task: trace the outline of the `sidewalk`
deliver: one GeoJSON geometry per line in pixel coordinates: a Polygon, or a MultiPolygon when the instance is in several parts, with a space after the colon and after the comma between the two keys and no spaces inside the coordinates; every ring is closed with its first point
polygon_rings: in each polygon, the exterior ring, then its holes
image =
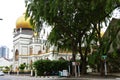
{"type": "Polygon", "coordinates": [[[16,75],[18,76],[14,75],[7,75],[9,76],[13,76],[14,77],[15,76],[21,78],[25,78],[25,80],[117,80],[115,79],[120,80],[120,73],[110,73],[106,76],[100,76],[100,74],[98,73],[90,73],[86,75],[81,75],[78,77],[71,77],[73,76],[67,77],[53,76],[40,76],[34,77],[36,76],[32,77],[27,75],[16,75]]]}
{"type": "Polygon", "coordinates": [[[85,75],[82,75],[79,77],[84,78],[101,78],[99,79],[105,78],[109,78],[113,79],[116,78],[120,78],[120,73],[109,73],[105,76],[101,76],[100,73],[89,73],[85,75]]]}

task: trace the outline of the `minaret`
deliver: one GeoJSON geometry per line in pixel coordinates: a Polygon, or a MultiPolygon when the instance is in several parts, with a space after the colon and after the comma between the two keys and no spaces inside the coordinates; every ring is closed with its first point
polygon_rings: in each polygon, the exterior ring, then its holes
{"type": "Polygon", "coordinates": [[[14,59],[13,57],[14,65],[13,64],[14,70],[17,66],[18,68],[20,64],[24,63],[28,64],[29,62],[28,61],[28,57],[27,57],[29,54],[29,44],[30,44],[33,32],[32,27],[30,24],[30,18],[26,19],[25,18],[25,14],[24,14],[18,18],[16,22],[16,27],[13,32],[13,52],[14,56],[13,54],[14,59]]]}

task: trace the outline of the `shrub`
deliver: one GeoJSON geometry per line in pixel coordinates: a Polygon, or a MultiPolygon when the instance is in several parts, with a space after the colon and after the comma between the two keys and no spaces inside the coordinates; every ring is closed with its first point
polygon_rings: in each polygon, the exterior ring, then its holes
{"type": "Polygon", "coordinates": [[[67,69],[68,65],[67,66],[68,61],[61,60],[57,61],[56,60],[52,61],[48,60],[37,60],[39,61],[35,61],[33,65],[35,66],[33,67],[37,70],[37,74],[38,76],[47,75],[56,75],[54,74],[58,73],[58,71],[65,69],[67,69]]]}
{"type": "Polygon", "coordinates": [[[109,53],[108,55],[108,59],[107,63],[108,63],[109,72],[120,72],[120,60],[119,62],[120,58],[120,50],[119,53],[114,53],[116,52],[112,53],[109,53]]]}
{"type": "Polygon", "coordinates": [[[19,68],[21,71],[25,71],[24,70],[26,66],[26,64],[24,63],[22,64],[20,64],[19,68]]]}

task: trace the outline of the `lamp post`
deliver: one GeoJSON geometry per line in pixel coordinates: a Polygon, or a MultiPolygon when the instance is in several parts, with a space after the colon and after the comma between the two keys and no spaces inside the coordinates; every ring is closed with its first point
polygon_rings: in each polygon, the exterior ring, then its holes
{"type": "Polygon", "coordinates": [[[3,20],[1,17],[0,20],[3,20]]]}
{"type": "Polygon", "coordinates": [[[107,66],[106,61],[107,55],[103,55],[102,57],[104,60],[104,67],[105,77],[107,74],[107,66]]]}

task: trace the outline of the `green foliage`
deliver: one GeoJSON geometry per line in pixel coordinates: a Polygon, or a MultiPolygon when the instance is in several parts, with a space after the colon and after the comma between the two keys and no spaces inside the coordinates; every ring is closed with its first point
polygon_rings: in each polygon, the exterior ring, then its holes
{"type": "Polygon", "coordinates": [[[103,41],[101,42],[102,44],[100,49],[98,50],[101,51],[102,54],[107,54],[109,50],[111,51],[110,49],[112,48],[112,52],[116,51],[118,46],[119,40],[119,35],[118,35],[120,28],[120,23],[119,25],[120,21],[120,20],[114,19],[112,19],[107,29],[107,30],[101,40],[103,41]],[[111,45],[111,48],[110,47],[111,45]]]}
{"type": "Polygon", "coordinates": [[[108,64],[108,67],[110,72],[120,72],[120,60],[119,62],[120,58],[120,51],[116,51],[118,52],[110,53],[108,55],[108,62],[107,60],[108,64]]]}
{"type": "Polygon", "coordinates": [[[96,66],[99,60],[99,56],[98,58],[99,54],[97,52],[93,52],[95,53],[88,55],[88,64],[91,68],[96,69],[98,67],[96,66]]]}
{"type": "Polygon", "coordinates": [[[26,66],[26,64],[24,63],[22,64],[20,64],[19,68],[21,71],[25,71],[24,70],[26,66]]]}
{"type": "Polygon", "coordinates": [[[0,68],[3,68],[3,66],[0,66],[0,68]]]}
{"type": "MultiPolygon", "coordinates": [[[[98,42],[100,42],[99,54],[104,54],[108,51],[109,43],[104,42],[104,40],[101,40],[100,34],[102,26],[101,26],[103,21],[104,22],[106,23],[107,19],[105,18],[109,18],[111,13],[115,8],[119,6],[119,0],[29,0],[28,4],[26,1],[26,3],[27,7],[26,16],[31,18],[31,24],[34,25],[35,29],[33,30],[40,31],[38,30],[42,28],[42,23],[45,22],[52,26],[53,28],[52,32],[50,34],[49,38],[48,38],[50,43],[56,45],[60,48],[64,49],[68,49],[72,51],[73,54],[75,54],[78,52],[79,52],[82,60],[86,60],[87,58],[89,48],[90,50],[91,41],[95,40],[96,42],[96,38],[94,37],[97,37],[98,42]],[[82,44],[85,44],[85,51],[82,51],[82,44]],[[104,47],[104,45],[107,45],[107,47],[104,47]],[[103,45],[101,47],[101,44],[105,44],[103,45]],[[97,35],[97,36],[94,35],[98,34],[97,35]]],[[[85,62],[83,61],[82,61],[83,63],[85,62]]],[[[83,68],[85,67],[84,65],[83,68]]],[[[83,70],[82,68],[81,70],[83,70]]]]}
{"type": "Polygon", "coordinates": [[[98,21],[105,20],[105,17],[110,15],[109,14],[113,11],[112,10],[119,6],[118,4],[115,4],[120,2],[119,0],[89,0],[85,1],[87,0],[72,0],[68,1],[64,0],[34,0],[30,1],[31,0],[27,1],[26,0],[27,11],[27,15],[25,16],[30,16],[32,21],[30,22],[37,27],[41,27],[40,25],[42,20],[46,21],[47,22],[51,25],[53,25],[57,23],[58,24],[62,26],[63,26],[62,24],[69,26],[74,25],[72,26],[83,24],[85,25],[89,23],[89,21],[92,23],[98,23],[98,21]]]}
{"type": "Polygon", "coordinates": [[[10,67],[6,66],[5,68],[8,72],[10,69],[10,67]]]}
{"type": "Polygon", "coordinates": [[[3,72],[7,72],[10,71],[10,67],[6,66],[5,66],[3,70],[3,72]]]}
{"type": "Polygon", "coordinates": [[[67,69],[68,65],[67,64],[68,62],[63,60],[57,61],[43,60],[39,60],[34,62],[34,67],[36,71],[37,69],[37,73],[39,76],[44,75],[45,71],[49,76],[51,72],[52,74],[52,71],[57,72],[64,69],[67,69]]]}

